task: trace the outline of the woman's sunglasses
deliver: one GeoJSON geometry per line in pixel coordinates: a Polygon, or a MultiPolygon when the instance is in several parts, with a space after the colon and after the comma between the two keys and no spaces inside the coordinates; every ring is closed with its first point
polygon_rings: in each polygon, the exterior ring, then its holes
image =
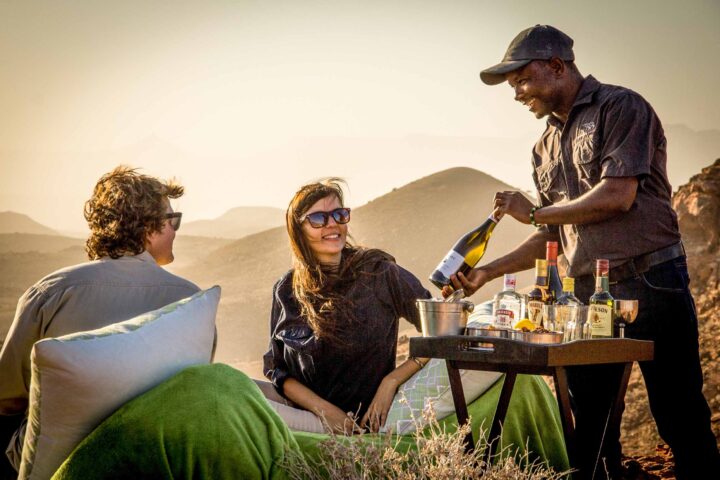
{"type": "Polygon", "coordinates": [[[330,217],[332,217],[337,224],[347,224],[350,220],[350,208],[338,208],[328,212],[319,211],[307,214],[302,218],[300,223],[304,222],[307,218],[309,224],[314,228],[321,228],[327,226],[330,217]]]}
{"type": "Polygon", "coordinates": [[[171,212],[173,213],[169,213],[165,214],[164,218],[168,220],[171,227],[174,231],[176,231],[180,228],[182,216],[182,212],[171,212]]]}

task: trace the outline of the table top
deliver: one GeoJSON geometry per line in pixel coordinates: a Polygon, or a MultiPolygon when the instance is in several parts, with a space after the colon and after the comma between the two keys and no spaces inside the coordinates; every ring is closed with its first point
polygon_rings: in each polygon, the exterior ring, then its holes
{"type": "Polygon", "coordinates": [[[424,337],[414,337],[410,339],[410,355],[416,357],[442,358],[459,362],[501,366],[553,367],[620,363],[653,360],[655,342],[624,338],[593,339],[577,340],[565,343],[549,344],[538,344],[503,338],[458,335],[458,336],[424,337]],[[476,347],[481,341],[483,346],[476,347]]]}

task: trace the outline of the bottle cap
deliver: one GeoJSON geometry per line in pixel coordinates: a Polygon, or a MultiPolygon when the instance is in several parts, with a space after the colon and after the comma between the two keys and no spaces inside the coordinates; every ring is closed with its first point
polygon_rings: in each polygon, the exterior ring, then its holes
{"type": "Polygon", "coordinates": [[[504,284],[503,290],[507,291],[508,290],[515,290],[516,288],[516,275],[514,274],[504,274],[503,284],[504,284]]]}
{"type": "Polygon", "coordinates": [[[597,259],[596,264],[597,277],[598,276],[609,276],[609,272],[610,268],[608,259],[597,259]]]}
{"type": "Polygon", "coordinates": [[[574,292],[574,278],[570,277],[567,277],[563,278],[563,291],[574,292]]]}
{"type": "Polygon", "coordinates": [[[547,261],[544,259],[536,259],[535,267],[536,269],[536,276],[547,276],[547,261]]]}

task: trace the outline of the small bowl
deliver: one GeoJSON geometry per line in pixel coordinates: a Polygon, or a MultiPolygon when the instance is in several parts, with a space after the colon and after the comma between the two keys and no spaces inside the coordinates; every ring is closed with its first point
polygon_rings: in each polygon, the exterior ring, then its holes
{"type": "Polygon", "coordinates": [[[554,344],[561,343],[563,339],[563,332],[545,332],[541,333],[531,332],[526,332],[519,330],[513,330],[509,332],[509,338],[520,341],[536,344],[554,344]]]}
{"type": "Polygon", "coordinates": [[[508,334],[508,330],[495,328],[490,325],[484,324],[471,323],[467,325],[466,330],[466,335],[471,336],[484,337],[507,338],[508,334]]]}

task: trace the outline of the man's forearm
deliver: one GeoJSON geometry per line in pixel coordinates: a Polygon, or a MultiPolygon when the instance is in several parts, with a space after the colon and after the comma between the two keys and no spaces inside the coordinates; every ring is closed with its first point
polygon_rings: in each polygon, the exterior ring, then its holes
{"type": "Polygon", "coordinates": [[[536,223],[552,225],[573,224],[588,224],[603,221],[628,211],[632,206],[636,195],[638,182],[635,177],[624,177],[620,178],[605,178],[597,186],[580,197],[570,201],[547,206],[537,210],[534,214],[536,223]]]}

